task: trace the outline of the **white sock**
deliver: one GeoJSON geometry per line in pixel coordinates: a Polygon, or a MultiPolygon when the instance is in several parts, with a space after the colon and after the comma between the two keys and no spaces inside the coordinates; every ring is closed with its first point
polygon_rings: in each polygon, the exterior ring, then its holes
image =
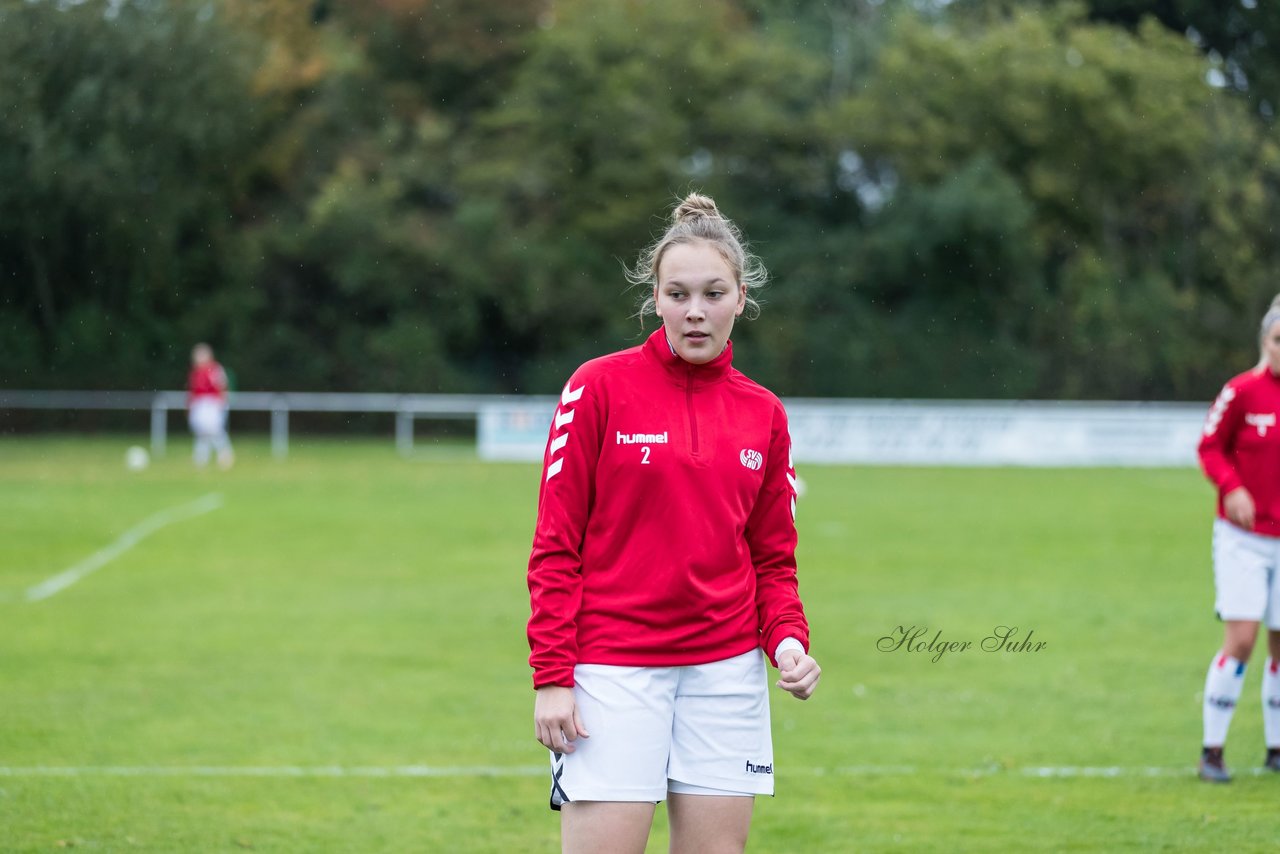
{"type": "Polygon", "coordinates": [[[1203,712],[1204,736],[1203,744],[1207,747],[1221,747],[1225,742],[1230,722],[1242,689],[1245,664],[1219,651],[1211,663],[1206,676],[1203,712]]]}
{"type": "Polygon", "coordinates": [[[1262,679],[1262,706],[1264,726],[1265,743],[1268,748],[1280,748],[1280,664],[1268,656],[1262,679]]]}
{"type": "Polygon", "coordinates": [[[193,458],[194,462],[197,467],[203,467],[208,464],[211,448],[211,444],[208,438],[197,436],[194,443],[193,450],[193,458]]]}

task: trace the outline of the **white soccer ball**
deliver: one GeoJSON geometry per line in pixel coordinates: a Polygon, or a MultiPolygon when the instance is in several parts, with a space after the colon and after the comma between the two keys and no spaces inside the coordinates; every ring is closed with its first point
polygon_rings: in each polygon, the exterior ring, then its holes
{"type": "Polygon", "coordinates": [[[131,471],[141,471],[147,468],[150,460],[149,455],[146,449],[140,446],[135,445],[128,448],[125,455],[125,467],[131,471]]]}

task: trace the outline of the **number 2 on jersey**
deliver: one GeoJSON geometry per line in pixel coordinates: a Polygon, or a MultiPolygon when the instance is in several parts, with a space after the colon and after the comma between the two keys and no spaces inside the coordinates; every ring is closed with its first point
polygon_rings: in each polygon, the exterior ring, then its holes
{"type": "Polygon", "coordinates": [[[641,464],[649,464],[649,457],[651,450],[649,446],[644,446],[641,448],[642,452],[642,457],[641,464]]]}

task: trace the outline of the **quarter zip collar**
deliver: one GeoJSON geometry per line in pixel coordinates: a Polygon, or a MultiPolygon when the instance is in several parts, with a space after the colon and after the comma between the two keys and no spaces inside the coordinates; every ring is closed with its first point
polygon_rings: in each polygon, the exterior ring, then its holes
{"type": "Polygon", "coordinates": [[[647,356],[657,362],[672,379],[682,384],[695,382],[700,385],[716,382],[725,379],[732,370],[732,341],[727,342],[725,348],[716,358],[705,364],[695,365],[686,361],[674,352],[665,335],[665,328],[660,326],[648,338],[643,348],[647,356]]]}

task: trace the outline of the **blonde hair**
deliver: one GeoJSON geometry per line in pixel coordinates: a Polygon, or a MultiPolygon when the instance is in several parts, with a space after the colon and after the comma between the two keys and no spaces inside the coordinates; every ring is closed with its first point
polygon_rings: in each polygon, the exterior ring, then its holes
{"type": "Polygon", "coordinates": [[[712,197],[690,192],[672,211],[670,225],[663,236],[642,252],[634,267],[627,269],[627,278],[634,286],[647,288],[637,313],[642,322],[645,316],[657,313],[654,292],[657,286],[659,267],[665,253],[671,246],[704,242],[714,247],[730,266],[738,283],[746,288],[744,315],[750,320],[760,315],[760,304],[751,294],[753,290],[763,287],[768,279],[768,273],[761,260],[749,250],[746,240],[733,222],[722,216],[712,197]]]}
{"type": "Polygon", "coordinates": [[[1259,342],[1260,348],[1264,343],[1267,335],[1272,326],[1280,321],[1280,295],[1277,295],[1272,301],[1261,322],[1259,332],[1259,342]]]}

